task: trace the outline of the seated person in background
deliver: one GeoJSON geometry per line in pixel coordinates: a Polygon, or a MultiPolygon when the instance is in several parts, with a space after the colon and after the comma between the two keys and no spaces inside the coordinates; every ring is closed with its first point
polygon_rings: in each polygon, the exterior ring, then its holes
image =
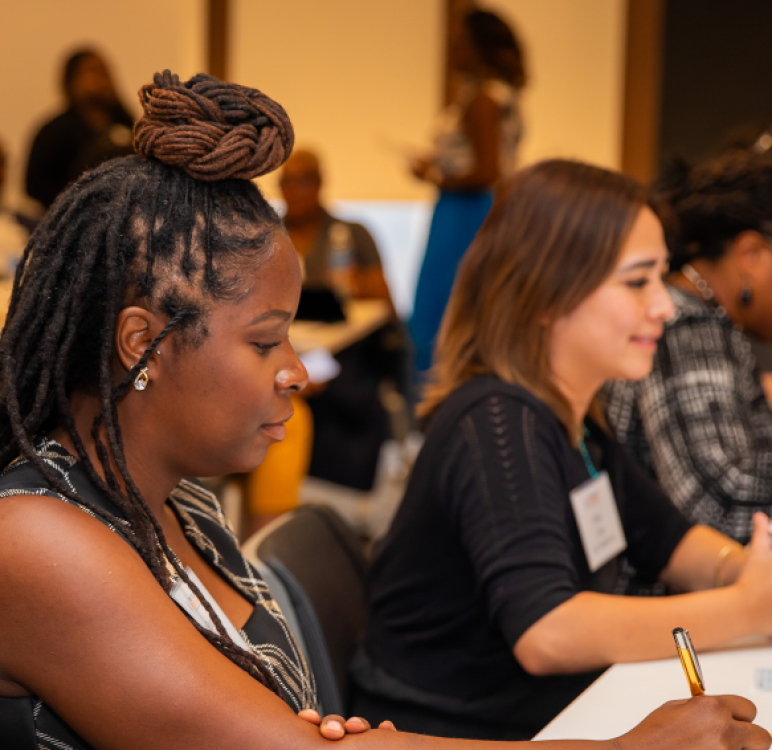
{"type": "Polygon", "coordinates": [[[608,385],[604,394],[607,418],[616,435],[691,521],[709,525],[745,545],[752,535],[754,512],[772,510],[772,412],[766,400],[748,335],[772,343],[772,157],[735,151],[693,167],[677,167],[659,184],[656,195],[674,274],[668,277],[668,288],[676,314],[665,323],[650,375],[637,382],[617,381],[608,385]]]}
{"type": "MultiPolygon", "coordinates": [[[[335,355],[341,366],[341,373],[323,388],[306,399],[313,416],[314,437],[309,470],[311,476],[361,490],[371,490],[373,483],[381,445],[388,435],[388,419],[379,397],[380,382],[390,376],[395,377],[398,370],[394,352],[387,350],[384,341],[392,338],[387,331],[379,331],[335,355]]],[[[283,168],[280,178],[280,186],[286,205],[284,224],[304,267],[304,288],[330,287],[345,302],[349,297],[386,300],[393,309],[379,254],[372,236],[362,225],[335,219],[321,203],[322,176],[318,157],[310,151],[301,150],[293,153],[283,168]]]]}
{"type": "Polygon", "coordinates": [[[65,63],[62,75],[63,90],[67,107],[65,111],[43,125],[34,137],[30,152],[26,175],[26,187],[28,194],[48,208],[60,192],[86,170],[108,159],[131,153],[131,134],[132,118],[118,99],[108,67],[103,58],[93,48],[83,48],[72,53],[65,63]]]}
{"type": "MultiPolygon", "coordinates": [[[[282,108],[257,91],[198,76],[183,84],[167,71],[142,91],[146,112],[137,127],[138,157],[110,161],[70,187],[47,215],[35,236],[2,338],[2,395],[0,402],[0,736],[3,746],[21,750],[52,747],[82,750],[192,750],[200,748],[323,748],[349,730],[348,745],[376,750],[487,750],[490,746],[367,729],[366,721],[336,717],[316,729],[320,717],[307,709],[316,706],[314,679],[263,579],[241,555],[215,498],[184,476],[248,471],[261,461],[269,445],[281,438],[283,421],[291,412],[289,396],[304,387],[305,373],[287,338],[300,293],[300,267],[279,219],[249,179],[277,167],[292,147],[293,129],[282,108]],[[211,143],[212,123],[229,134],[246,121],[254,125],[252,140],[242,132],[243,160],[232,162],[232,141],[211,143]],[[175,147],[178,129],[201,146],[194,158],[175,147]],[[203,161],[207,181],[196,179],[203,161]]],[[[752,722],[755,706],[742,698],[728,696],[679,702],[661,708],[624,736],[604,743],[545,742],[541,750],[615,750],[700,748],[707,750],[768,750],[771,737],[752,722]]]]}
{"type": "Polygon", "coordinates": [[[366,639],[351,668],[362,691],[353,705],[371,720],[386,714],[407,731],[496,739],[530,737],[545,725],[611,664],[673,656],[672,627],[687,627],[701,648],[713,648],[750,633],[772,634],[772,560],[766,516],[758,513],[750,552],[711,528],[692,525],[606,430],[595,395],[608,378],[640,379],[650,372],[658,338],[674,307],[660,278],[668,263],[661,225],[648,205],[645,189],[625,176],[580,163],[557,160],[534,164],[503,185],[491,213],[462,261],[442,326],[422,414],[430,418],[428,432],[392,527],[375,549],[368,578],[370,610],[366,639]],[[618,556],[623,551],[650,580],[662,579],[692,593],[659,600],[613,596],[618,556]],[[717,568],[725,588],[704,592],[714,586],[717,568]]]}
{"type": "Polygon", "coordinates": [[[0,143],[0,278],[11,278],[29,237],[37,223],[35,220],[7,206],[4,201],[4,191],[7,161],[7,154],[1,141],[0,143]]]}
{"type": "Polygon", "coordinates": [[[321,204],[322,175],[318,156],[310,150],[295,150],[283,167],[280,178],[280,187],[286,206],[284,217],[285,226],[301,259],[304,272],[304,285],[310,287],[331,287],[344,298],[384,299],[391,304],[391,298],[382,268],[381,259],[372,236],[362,224],[343,221],[332,216],[321,204]]]}

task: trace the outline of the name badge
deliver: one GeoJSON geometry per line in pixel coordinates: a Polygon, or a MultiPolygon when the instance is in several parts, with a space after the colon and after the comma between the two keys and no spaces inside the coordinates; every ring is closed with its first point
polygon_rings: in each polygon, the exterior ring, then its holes
{"type": "Polygon", "coordinates": [[[608,475],[605,471],[594,478],[586,482],[570,492],[570,499],[590,572],[594,572],[626,549],[627,545],[618,510],[608,475]]]}

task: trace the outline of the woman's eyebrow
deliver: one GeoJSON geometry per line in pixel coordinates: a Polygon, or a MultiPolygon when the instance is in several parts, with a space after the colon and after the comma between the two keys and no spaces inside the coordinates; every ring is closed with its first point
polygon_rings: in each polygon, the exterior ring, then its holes
{"type": "Polygon", "coordinates": [[[627,265],[624,265],[618,268],[618,272],[627,272],[636,270],[653,268],[657,265],[657,261],[653,259],[635,261],[627,265]]]}
{"type": "Polygon", "coordinates": [[[269,319],[277,319],[283,321],[291,320],[292,315],[290,312],[277,309],[271,309],[251,320],[247,325],[251,326],[269,319]]]}

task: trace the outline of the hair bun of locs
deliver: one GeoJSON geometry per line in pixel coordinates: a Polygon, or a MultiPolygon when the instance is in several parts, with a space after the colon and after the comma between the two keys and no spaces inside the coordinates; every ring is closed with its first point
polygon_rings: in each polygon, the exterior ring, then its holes
{"type": "Polygon", "coordinates": [[[290,155],[294,142],[294,132],[290,121],[282,106],[256,89],[221,81],[202,73],[181,84],[176,74],[166,71],[155,74],[153,83],[143,86],[138,93],[144,113],[134,127],[134,147],[139,154],[182,169],[195,179],[211,181],[233,178],[250,179],[270,172],[282,165],[290,155]]]}

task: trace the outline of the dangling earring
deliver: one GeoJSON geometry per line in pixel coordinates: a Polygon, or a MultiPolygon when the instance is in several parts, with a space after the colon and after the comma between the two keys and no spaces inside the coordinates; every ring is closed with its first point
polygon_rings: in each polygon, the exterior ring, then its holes
{"type": "Polygon", "coordinates": [[[149,382],[148,373],[147,368],[141,368],[138,374],[135,379],[134,383],[134,387],[137,391],[141,391],[145,390],[149,382]]]}
{"type": "Polygon", "coordinates": [[[741,306],[746,308],[750,306],[752,299],[752,291],[748,286],[744,286],[740,293],[739,300],[741,306]]]}

